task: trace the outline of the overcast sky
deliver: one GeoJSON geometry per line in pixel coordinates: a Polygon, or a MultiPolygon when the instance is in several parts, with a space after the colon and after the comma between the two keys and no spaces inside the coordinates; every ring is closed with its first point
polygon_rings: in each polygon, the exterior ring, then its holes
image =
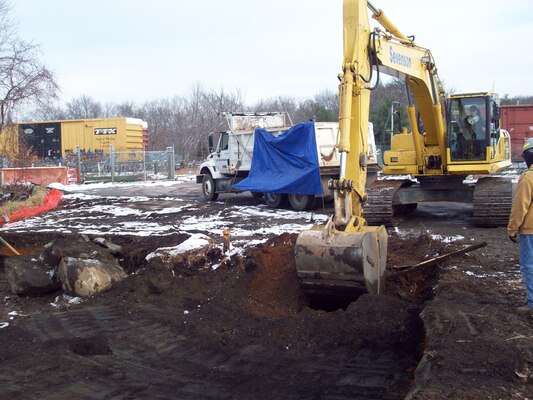
{"type": "MultiPolygon", "coordinates": [[[[279,95],[302,97],[312,96],[324,89],[336,90],[342,57],[342,0],[336,0],[129,0],[13,0],[12,17],[18,24],[19,36],[41,45],[43,61],[55,73],[65,102],[85,94],[102,103],[130,101],[137,102],[188,94],[196,83],[200,83],[207,89],[240,90],[247,102],[279,95]]],[[[533,95],[533,0],[508,0],[502,3],[479,0],[438,2],[425,0],[374,0],[372,4],[382,9],[405,35],[415,35],[416,43],[431,50],[435,58],[440,76],[447,88],[458,92],[494,90],[502,95],[533,95]]]]}

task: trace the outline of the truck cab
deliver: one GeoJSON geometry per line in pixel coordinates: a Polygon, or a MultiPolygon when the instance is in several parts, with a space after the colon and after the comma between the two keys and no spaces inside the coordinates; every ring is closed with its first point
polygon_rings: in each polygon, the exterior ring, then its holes
{"type": "Polygon", "coordinates": [[[197,177],[197,183],[201,183],[204,198],[211,201],[216,200],[219,194],[232,191],[237,192],[232,186],[247,176],[251,166],[254,140],[254,133],[256,128],[262,128],[267,129],[274,134],[280,134],[292,127],[292,122],[287,112],[265,112],[263,113],[222,113],[218,116],[226,119],[228,130],[221,132],[213,132],[208,135],[208,144],[209,154],[205,162],[201,164],[199,173],[197,177]]]}
{"type": "Polygon", "coordinates": [[[214,165],[217,170],[223,173],[228,169],[230,157],[229,148],[229,132],[213,132],[208,135],[208,147],[209,153],[208,160],[213,160],[214,165]]]}

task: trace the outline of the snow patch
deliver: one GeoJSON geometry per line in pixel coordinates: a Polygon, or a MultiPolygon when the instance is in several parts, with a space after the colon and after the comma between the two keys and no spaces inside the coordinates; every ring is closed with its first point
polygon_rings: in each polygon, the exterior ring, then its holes
{"type": "Polygon", "coordinates": [[[12,311],[7,314],[10,316],[26,316],[28,315],[20,314],[16,311],[12,311]]]}
{"type": "Polygon", "coordinates": [[[50,303],[50,305],[57,308],[58,307],[65,305],[67,306],[81,304],[83,300],[81,297],[75,297],[64,294],[60,296],[57,296],[54,301],[54,302],[50,303]]]}
{"type": "Polygon", "coordinates": [[[195,179],[195,176],[191,175],[177,175],[175,181],[164,180],[158,181],[134,182],[136,183],[126,182],[104,182],[85,184],[80,184],[64,185],[58,182],[51,183],[47,187],[55,188],[64,192],[76,192],[85,191],[93,189],[111,188],[138,187],[140,186],[145,187],[169,187],[182,184],[180,183],[191,181],[195,179]]]}
{"type": "Polygon", "coordinates": [[[444,236],[437,234],[430,234],[430,237],[434,240],[439,241],[445,243],[451,243],[460,240],[464,239],[464,236],[459,235],[451,236],[444,236]]]}
{"type": "Polygon", "coordinates": [[[398,235],[401,238],[405,238],[410,236],[411,234],[411,232],[409,231],[401,231],[396,225],[394,228],[394,233],[398,235]]]}
{"type": "MultiPolygon", "coordinates": [[[[264,205],[227,206],[223,211],[213,212],[210,207],[196,201],[175,197],[155,198],[144,196],[128,196],[94,195],[85,191],[100,188],[113,188],[108,192],[120,194],[123,187],[170,186],[180,184],[175,181],[158,182],[100,183],[67,186],[55,183],[49,186],[67,192],[63,197],[65,203],[74,203],[39,216],[3,225],[0,231],[25,232],[47,232],[74,233],[93,235],[103,235],[165,236],[180,232],[194,234],[201,232],[212,237],[220,237],[224,228],[231,231],[232,240],[241,237],[255,237],[261,242],[249,242],[245,247],[257,245],[265,241],[267,236],[285,233],[299,233],[303,230],[309,229],[312,225],[326,222],[329,216],[322,213],[272,209],[264,205]],[[195,214],[205,214],[192,216],[186,214],[190,210],[195,210],[195,214]],[[169,202],[180,202],[169,206],[169,202]],[[143,204],[154,205],[147,208],[143,204]],[[140,207],[132,203],[141,203],[140,207]]],[[[175,178],[182,182],[194,181],[196,175],[185,175],[175,178]]]]}
{"type": "Polygon", "coordinates": [[[146,260],[163,255],[173,257],[191,250],[204,247],[210,243],[210,239],[208,236],[201,234],[193,234],[188,239],[176,246],[172,247],[167,247],[159,248],[154,251],[146,256],[146,260]]]}

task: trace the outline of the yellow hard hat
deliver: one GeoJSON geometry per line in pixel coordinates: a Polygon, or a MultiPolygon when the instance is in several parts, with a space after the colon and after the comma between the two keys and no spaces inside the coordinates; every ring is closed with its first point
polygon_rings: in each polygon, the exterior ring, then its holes
{"type": "Polygon", "coordinates": [[[525,142],[522,149],[522,154],[523,156],[525,152],[531,150],[533,150],[533,138],[530,138],[525,141],[525,142]]]}

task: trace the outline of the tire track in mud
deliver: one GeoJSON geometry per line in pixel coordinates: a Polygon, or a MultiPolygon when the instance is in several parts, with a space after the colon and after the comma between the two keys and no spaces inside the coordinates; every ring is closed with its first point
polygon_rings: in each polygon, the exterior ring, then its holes
{"type": "Polygon", "coordinates": [[[43,315],[21,322],[19,326],[36,346],[50,351],[49,347],[53,347],[56,355],[55,361],[12,369],[5,365],[0,367],[0,394],[9,398],[23,398],[29,394],[44,399],[72,398],[81,399],[234,399],[293,399],[310,398],[333,399],[373,399],[390,398],[390,389],[402,383],[397,371],[403,369],[402,362],[394,351],[377,351],[367,348],[356,350],[342,347],[329,352],[315,354],[279,349],[251,344],[237,348],[209,347],[179,334],[174,326],[166,326],[149,318],[129,318],[127,313],[114,306],[100,306],[43,315]]]}

